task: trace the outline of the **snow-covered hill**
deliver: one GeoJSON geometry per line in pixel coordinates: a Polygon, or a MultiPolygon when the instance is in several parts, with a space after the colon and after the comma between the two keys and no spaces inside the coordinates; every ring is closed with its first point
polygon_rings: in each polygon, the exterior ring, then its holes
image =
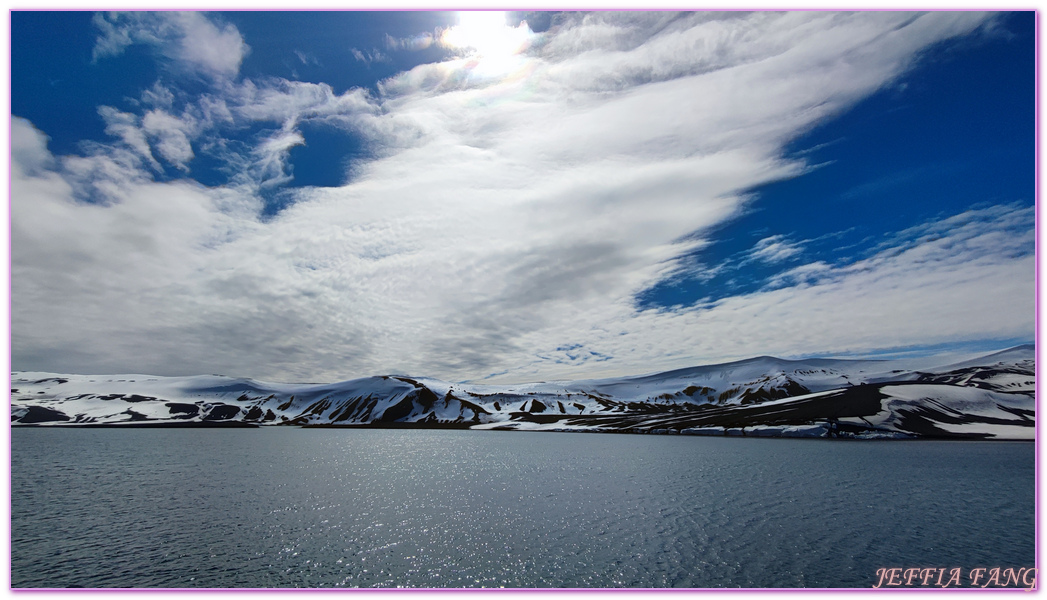
{"type": "Polygon", "coordinates": [[[1032,346],[1020,346],[978,359],[929,369],[913,370],[903,361],[861,361],[826,359],[787,360],[765,357],[633,377],[498,386],[450,383],[433,379],[396,376],[371,377],[332,384],[282,384],[217,376],[161,377],[142,375],[94,376],[25,372],[12,372],[11,411],[13,425],[62,426],[242,426],[273,425],[418,427],[643,432],[692,434],[821,437],[946,437],[1033,439],[1034,433],[1035,352],[1032,346]]]}

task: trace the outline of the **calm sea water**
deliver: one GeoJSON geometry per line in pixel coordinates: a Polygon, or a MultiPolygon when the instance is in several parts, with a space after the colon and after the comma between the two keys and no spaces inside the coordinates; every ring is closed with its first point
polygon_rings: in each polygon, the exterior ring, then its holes
{"type": "Polygon", "coordinates": [[[1034,447],[1031,443],[906,441],[873,442],[524,432],[264,429],[234,430],[14,428],[12,435],[12,586],[17,587],[374,587],[866,587],[875,584],[879,567],[1034,566],[1034,447]]]}

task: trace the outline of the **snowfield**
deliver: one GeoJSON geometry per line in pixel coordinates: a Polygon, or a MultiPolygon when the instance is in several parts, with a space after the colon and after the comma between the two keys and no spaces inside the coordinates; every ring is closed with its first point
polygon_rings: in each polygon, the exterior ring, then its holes
{"type": "Polygon", "coordinates": [[[289,425],[305,426],[436,427],[554,431],[620,432],[773,437],[824,437],[866,439],[920,438],[1034,439],[1035,352],[1033,346],[1021,346],[978,359],[929,369],[914,370],[904,361],[861,361],[826,359],[787,360],[765,357],[632,377],[497,386],[447,382],[428,378],[377,376],[330,384],[285,384],[218,376],[160,377],[145,375],[68,375],[33,372],[12,372],[11,417],[14,426],[144,426],[243,427],[289,425]]]}

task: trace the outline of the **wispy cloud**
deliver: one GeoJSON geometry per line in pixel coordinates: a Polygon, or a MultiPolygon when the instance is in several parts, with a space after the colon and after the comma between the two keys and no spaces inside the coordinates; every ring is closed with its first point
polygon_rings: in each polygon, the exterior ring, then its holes
{"type": "Polygon", "coordinates": [[[183,170],[188,171],[187,163],[195,157],[189,140],[195,128],[194,119],[190,116],[185,116],[178,118],[162,110],[147,111],[142,120],[142,130],[153,139],[153,145],[165,160],[183,170]]]}
{"type": "Polygon", "coordinates": [[[177,68],[223,78],[233,77],[238,73],[241,63],[249,48],[236,28],[231,25],[220,26],[201,13],[187,12],[112,12],[96,14],[93,22],[102,34],[97,38],[93,53],[93,60],[119,55],[131,44],[145,44],[153,47],[177,68]]]}
{"type": "Polygon", "coordinates": [[[782,235],[774,235],[760,240],[755,244],[749,256],[752,259],[771,264],[776,264],[795,257],[802,252],[802,243],[789,241],[782,235]]]}
{"type": "Polygon", "coordinates": [[[351,48],[350,52],[357,61],[362,62],[367,65],[376,62],[389,62],[390,60],[389,56],[377,49],[373,49],[369,52],[360,50],[356,48],[351,48]]]}
{"type": "Polygon", "coordinates": [[[120,139],[123,143],[151,166],[155,170],[160,171],[161,167],[152,154],[150,147],[145,134],[140,125],[138,116],[131,113],[123,112],[109,106],[101,106],[98,112],[106,124],[105,132],[120,139]]]}
{"type": "Polygon", "coordinates": [[[942,177],[952,172],[957,172],[961,169],[956,165],[933,165],[910,169],[882,176],[855,186],[841,193],[840,197],[845,200],[857,200],[864,201],[884,193],[890,193],[894,190],[910,182],[929,177],[942,177]]]}
{"type": "Polygon", "coordinates": [[[291,175],[286,172],[289,153],[292,148],[305,143],[304,137],[297,131],[290,127],[286,127],[266,138],[255,149],[257,172],[256,178],[263,186],[270,187],[285,183],[291,179],[291,175]]]}
{"type": "Polygon", "coordinates": [[[438,34],[428,32],[424,32],[407,38],[395,38],[387,34],[384,39],[387,50],[397,50],[402,49],[415,51],[427,49],[434,44],[438,34]]]}
{"type": "MultiPolygon", "coordinates": [[[[108,121],[118,144],[96,146],[82,156],[51,158],[44,134],[23,120],[14,120],[12,191],[13,343],[16,363],[58,370],[178,373],[220,372],[274,379],[329,380],[376,373],[405,372],[459,379],[499,372],[502,381],[650,370],[757,353],[845,352],[971,336],[1024,335],[1031,325],[1032,305],[999,311],[1000,302],[1031,297],[1031,241],[1019,234],[1031,216],[1013,207],[947,219],[903,236],[906,241],[849,266],[800,266],[775,289],[673,311],[637,311],[632,297],[681,265],[678,258],[708,242],[709,231],[745,210],[753,186],[804,171],[802,159],[783,159],[785,143],[901,75],[923,48],[982,26],[987,16],[975,13],[800,13],[741,14],[602,13],[564,16],[524,53],[492,62],[467,56],[417,67],[381,83],[378,94],[279,79],[227,81],[195,99],[127,116],[113,108],[108,121]],[[258,189],[288,180],[288,151],[304,141],[300,126],[307,121],[354,132],[374,154],[345,187],[297,189],[288,208],[263,221],[258,189]],[[192,170],[193,143],[225,148],[238,173],[226,186],[207,188],[190,180],[156,182],[149,155],[192,170]],[[222,133],[254,123],[265,127],[247,149],[236,150],[222,133]],[[91,194],[106,196],[105,204],[82,202],[91,194]]],[[[198,14],[162,25],[136,17],[100,17],[99,57],[135,42],[155,44],[166,57],[229,77],[246,47],[234,28],[199,24],[198,14]],[[241,45],[225,59],[180,51],[188,22],[220,47],[241,45]]],[[[768,236],[754,252],[770,262],[800,257],[798,243],[768,236]]]]}
{"type": "Polygon", "coordinates": [[[295,50],[294,53],[301,63],[301,64],[306,65],[312,64],[313,65],[320,65],[318,58],[310,53],[299,50],[295,50]]]}

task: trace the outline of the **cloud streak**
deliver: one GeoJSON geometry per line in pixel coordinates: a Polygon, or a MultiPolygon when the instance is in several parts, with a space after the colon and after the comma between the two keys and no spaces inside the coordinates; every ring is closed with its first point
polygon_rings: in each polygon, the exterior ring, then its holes
{"type": "Polygon", "coordinates": [[[97,60],[120,55],[131,44],[144,44],[155,48],[176,69],[221,78],[232,78],[238,73],[242,60],[249,50],[238,30],[232,25],[219,26],[199,12],[113,12],[96,14],[93,23],[103,33],[97,38],[92,59],[97,60]]]}
{"type": "Polygon", "coordinates": [[[783,235],[774,235],[760,240],[755,244],[750,255],[751,259],[760,261],[771,264],[779,263],[795,257],[802,252],[802,243],[793,242],[787,241],[783,235]]]}
{"type": "MultiPolygon", "coordinates": [[[[165,57],[228,79],[182,107],[155,107],[140,116],[107,108],[107,123],[118,144],[97,146],[83,156],[51,157],[44,135],[23,119],[13,121],[12,246],[14,368],[90,372],[136,371],[164,375],[217,372],[279,380],[330,380],[392,372],[475,380],[497,372],[502,381],[647,371],[764,353],[861,352],[908,344],[1029,335],[1032,317],[1031,212],[1016,206],[974,211],[899,233],[899,242],[850,265],[801,264],[763,291],[678,310],[637,310],[635,296],[681,267],[681,257],[709,242],[710,231],[748,209],[752,186],[801,173],[809,166],[783,157],[784,143],[899,77],[929,45],[978,30],[988,18],[978,13],[801,13],[739,14],[602,13],[564,16],[522,53],[487,63],[470,55],[420,66],[381,83],[378,94],[304,82],[232,80],[246,47],[238,33],[185,15],[163,23],[135,17],[99,17],[98,57],[112,55],[130,43],[153,43],[165,57]],[[297,189],[287,209],[263,219],[259,189],[289,181],[289,149],[308,141],[299,127],[308,121],[364,138],[373,155],[343,187],[297,189]],[[227,185],[208,188],[187,179],[158,183],[152,175],[158,157],[192,175],[194,144],[222,152],[237,171],[227,185]],[[208,52],[185,54],[182,43],[202,37],[234,50],[222,61],[208,52]],[[246,150],[234,150],[224,133],[250,124],[264,128],[246,150]]],[[[752,256],[772,262],[801,258],[799,246],[769,236],[752,256]]]]}

